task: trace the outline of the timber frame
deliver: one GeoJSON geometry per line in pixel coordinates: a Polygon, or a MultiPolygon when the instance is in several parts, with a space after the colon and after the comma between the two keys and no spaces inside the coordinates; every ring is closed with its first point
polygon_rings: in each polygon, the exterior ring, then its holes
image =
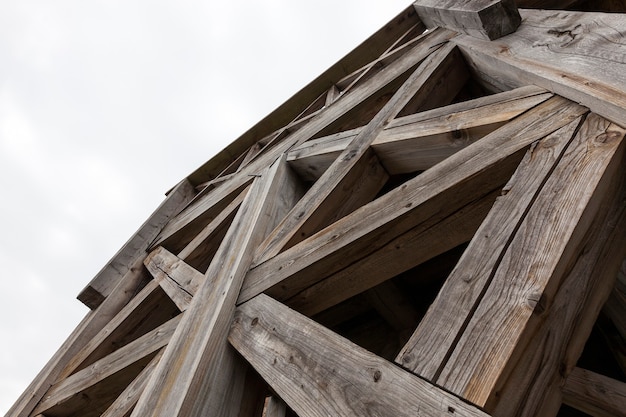
{"type": "Polygon", "coordinates": [[[245,134],[170,190],[164,202],[77,297],[92,309],[14,405],[6,417],[369,416],[626,416],[626,47],[626,14],[621,2],[476,0],[462,2],[419,0],[245,134]]]}

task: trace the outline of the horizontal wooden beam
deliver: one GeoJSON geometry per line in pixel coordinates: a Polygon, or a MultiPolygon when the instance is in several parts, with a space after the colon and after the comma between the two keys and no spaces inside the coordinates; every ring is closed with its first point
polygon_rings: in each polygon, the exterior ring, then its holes
{"type": "Polygon", "coordinates": [[[520,26],[521,18],[514,0],[471,0],[460,2],[456,0],[418,0],[413,4],[420,18],[429,28],[440,26],[483,39],[493,40],[512,33],[520,26]]]}
{"type": "Polygon", "coordinates": [[[563,399],[564,403],[583,412],[595,417],[622,417],[626,416],[626,383],[580,368],[575,368],[568,377],[563,388],[563,399]]]}
{"type": "Polygon", "coordinates": [[[279,395],[300,417],[385,415],[434,417],[455,416],[487,417],[486,413],[354,344],[311,320],[263,294],[238,307],[229,337],[229,341],[279,395]]]}

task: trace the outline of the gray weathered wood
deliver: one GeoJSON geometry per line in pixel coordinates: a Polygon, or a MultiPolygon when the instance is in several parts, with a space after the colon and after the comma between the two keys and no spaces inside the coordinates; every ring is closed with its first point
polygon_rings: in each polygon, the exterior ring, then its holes
{"type": "Polygon", "coordinates": [[[245,369],[240,367],[238,358],[228,349],[226,337],[235,307],[235,302],[245,274],[249,267],[255,249],[263,236],[258,232],[266,229],[266,214],[273,211],[272,206],[277,203],[283,179],[279,174],[284,161],[278,160],[255,180],[207,271],[207,279],[200,287],[151,379],[133,412],[132,416],[160,416],[164,417],[201,415],[230,416],[238,411],[230,402],[239,402],[245,380],[245,369]]]}
{"type": "Polygon", "coordinates": [[[195,193],[192,185],[185,179],[174,188],[163,202],[148,219],[80,293],[77,298],[91,309],[96,308],[111,292],[124,275],[133,269],[131,268],[142,261],[149,243],[159,234],[168,221],[176,215],[193,197],[195,193]]]}
{"type": "Polygon", "coordinates": [[[274,396],[270,396],[266,398],[263,411],[262,417],[285,417],[286,413],[286,404],[280,399],[274,396]]]}
{"type": "Polygon", "coordinates": [[[330,275],[359,260],[419,224],[434,224],[477,198],[490,192],[494,187],[507,181],[523,154],[524,149],[536,140],[549,134],[575,119],[587,110],[561,98],[555,97],[525,113],[481,140],[458,152],[434,167],[347,216],[308,239],[254,268],[248,274],[238,300],[239,304],[272,287],[272,294],[282,299],[292,296],[330,275]]]}
{"type": "Polygon", "coordinates": [[[520,26],[521,18],[514,0],[468,0],[460,2],[456,0],[418,0],[413,4],[420,18],[429,28],[440,26],[483,39],[493,40],[512,33],[520,26]]]}
{"type": "Polygon", "coordinates": [[[193,296],[204,279],[204,275],[190,266],[180,259],[162,247],[158,247],[144,260],[144,264],[155,280],[181,311],[185,311],[191,302],[193,296]]]}
{"type": "Polygon", "coordinates": [[[475,74],[498,89],[534,84],[588,107],[594,112],[622,126],[626,126],[626,72],[624,68],[626,61],[626,49],[623,45],[622,34],[626,29],[626,19],[618,14],[587,13],[564,11],[522,10],[523,23],[515,33],[493,42],[482,41],[468,36],[459,36],[453,40],[461,49],[475,74]]]}
{"type": "Polygon", "coordinates": [[[487,414],[404,370],[352,343],[304,316],[262,294],[238,308],[229,337],[231,344],[242,354],[277,393],[300,417],[389,415],[398,416],[478,416],[486,417],[487,414]]]}
{"type": "MultiPolygon", "coordinates": [[[[81,392],[99,383],[152,354],[167,344],[180,321],[181,316],[177,316],[158,328],[114,352],[84,369],[60,381],[51,387],[42,401],[35,409],[34,413],[46,414],[49,409],[67,407],[66,402],[70,402],[74,399],[81,403],[86,402],[86,404],[81,404],[80,408],[89,408],[89,396],[81,396],[81,392]]],[[[113,385],[111,389],[118,389],[113,385]]],[[[95,397],[93,401],[99,401],[95,397]]],[[[76,405],[70,408],[75,409],[76,405]]]]}
{"type": "MultiPolygon", "coordinates": [[[[328,211],[336,211],[338,207],[347,206],[346,197],[352,193],[350,185],[358,178],[373,178],[362,189],[360,194],[368,200],[374,197],[388,177],[382,169],[371,170],[370,175],[364,176],[361,166],[370,164],[367,158],[369,147],[388,122],[392,119],[417,95],[421,103],[428,102],[428,96],[433,92],[441,74],[437,71],[445,65],[454,49],[446,45],[433,52],[431,50],[432,45],[425,43],[411,56],[414,64],[424,60],[368,124],[362,129],[330,167],[295,206],[292,211],[267,238],[263,245],[262,255],[255,260],[256,265],[274,256],[282,250],[290,247],[329,224],[328,211]]],[[[354,199],[359,204],[348,208],[353,210],[366,202],[361,199],[354,199]]]]}
{"type": "MultiPolygon", "coordinates": [[[[538,330],[531,325],[522,337],[523,342],[515,356],[519,358],[510,362],[511,371],[505,371],[506,377],[498,383],[498,387],[485,405],[494,417],[507,417],[513,414],[526,417],[556,415],[562,402],[561,388],[570,371],[576,364],[597,321],[599,311],[607,298],[615,280],[616,272],[619,268],[619,261],[626,253],[626,177],[613,167],[613,180],[604,191],[604,196],[597,199],[601,201],[599,211],[595,216],[583,243],[579,246],[575,261],[570,262],[571,268],[562,281],[554,298],[541,304],[542,309],[536,311],[535,315],[541,323],[538,330]]],[[[623,152],[620,166],[624,166],[623,152]]]]}
{"type": "Polygon", "coordinates": [[[572,138],[581,121],[579,118],[535,144],[526,154],[520,165],[487,217],[474,236],[465,252],[444,284],[437,297],[407,344],[398,355],[396,361],[404,367],[429,380],[436,381],[438,376],[465,325],[490,282],[492,272],[497,266],[503,253],[508,249],[511,237],[516,231],[540,190],[572,138]]]}
{"type": "MultiPolygon", "coordinates": [[[[477,199],[448,216],[433,224],[429,223],[419,225],[390,241],[380,248],[346,267],[334,273],[287,299],[285,303],[294,309],[306,315],[311,316],[350,298],[434,257],[470,240],[489,210],[499,192],[500,184],[497,190],[477,199]],[[423,242],[430,242],[427,246],[423,242]]],[[[280,295],[279,300],[285,298],[280,295]]]]}
{"type": "MultiPolygon", "coordinates": [[[[510,360],[524,346],[522,336],[538,325],[534,314],[540,314],[553,297],[598,209],[608,183],[616,171],[615,160],[619,161],[624,147],[619,148],[626,131],[592,113],[587,118],[531,206],[494,271],[488,288],[469,321],[436,382],[480,406],[484,405],[492,394],[500,378],[504,375],[510,360]]],[[[478,251],[475,256],[485,255],[478,251]]]]}
{"type": "Polygon", "coordinates": [[[107,409],[102,415],[101,417],[128,417],[146,386],[151,375],[162,356],[163,350],[162,349],[130,384],[126,388],[118,397],[107,409]]]}
{"type": "Polygon", "coordinates": [[[565,404],[584,412],[594,417],[626,417],[626,383],[580,368],[575,368],[568,377],[563,388],[563,400],[565,404]]]}

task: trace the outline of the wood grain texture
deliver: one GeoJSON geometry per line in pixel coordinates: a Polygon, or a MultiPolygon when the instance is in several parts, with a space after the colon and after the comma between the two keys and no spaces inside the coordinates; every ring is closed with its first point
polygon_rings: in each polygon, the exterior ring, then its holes
{"type": "Polygon", "coordinates": [[[525,113],[481,140],[456,153],[431,169],[366,205],[302,242],[254,268],[248,273],[238,301],[240,303],[272,287],[272,296],[283,299],[294,295],[381,247],[422,222],[437,222],[497,186],[506,182],[523,156],[524,149],[536,140],[549,134],[575,119],[587,110],[561,98],[553,98],[525,113]]]}
{"type": "Polygon", "coordinates": [[[520,26],[521,18],[514,0],[472,0],[460,2],[453,0],[418,0],[413,4],[420,18],[429,28],[440,26],[486,40],[494,40],[513,32],[520,26]]]}
{"type": "Polygon", "coordinates": [[[425,222],[402,234],[368,255],[305,289],[284,301],[290,307],[308,316],[316,314],[353,296],[371,288],[436,256],[470,240],[489,211],[500,190],[481,197],[446,217],[435,222],[425,222]],[[423,242],[430,242],[426,246],[423,242]]]}
{"type": "Polygon", "coordinates": [[[58,379],[73,357],[85,347],[87,343],[105,327],[113,317],[115,317],[142,287],[148,278],[147,273],[142,270],[141,265],[135,265],[122,278],[108,297],[94,310],[89,312],[33,380],[7,413],[5,417],[28,417],[46,392],[58,379]]]}
{"type": "Polygon", "coordinates": [[[600,207],[576,255],[554,298],[542,304],[545,310],[536,312],[537,321],[541,322],[538,329],[530,325],[522,338],[522,346],[509,365],[510,371],[505,371],[506,377],[501,380],[485,406],[496,417],[509,417],[512,413],[520,416],[555,415],[560,407],[562,400],[561,389],[569,372],[574,368],[598,317],[599,312],[613,286],[620,259],[626,252],[626,179],[619,171],[624,165],[624,153],[622,149],[620,163],[612,164],[613,179],[604,191],[604,196],[598,196],[600,207]]]}
{"type": "Polygon", "coordinates": [[[342,416],[347,415],[370,416],[392,415],[397,416],[487,416],[485,413],[438,388],[348,341],[318,324],[264,295],[260,295],[238,308],[229,338],[230,342],[252,365],[289,406],[301,417],[342,416]]]}
{"type": "Polygon", "coordinates": [[[601,199],[615,168],[611,162],[621,157],[618,151],[624,135],[623,129],[592,113],[587,118],[532,205],[508,247],[479,306],[473,314],[459,341],[437,380],[444,387],[481,406],[486,403],[516,352],[524,346],[522,335],[537,326],[535,316],[540,315],[554,295],[600,204],[601,199]]]}
{"type": "Polygon", "coordinates": [[[426,102],[438,79],[432,80],[434,74],[447,60],[454,49],[446,45],[433,52],[432,43],[426,42],[411,55],[414,66],[423,61],[368,124],[361,130],[329,168],[294,207],[290,213],[277,226],[262,245],[262,254],[255,263],[260,263],[274,256],[284,249],[288,248],[308,237],[330,223],[333,219],[328,216],[329,211],[333,212],[344,206],[346,211],[351,212],[375,196],[387,179],[386,171],[379,169],[371,170],[368,176],[363,175],[363,165],[370,166],[366,157],[371,144],[389,121],[394,118],[417,94],[422,102],[426,102]],[[347,196],[351,194],[355,181],[362,178],[373,178],[361,190],[363,198],[353,199],[356,204],[349,206],[347,196]]]}
{"type": "MultiPolygon", "coordinates": [[[[213,207],[217,204],[223,204],[225,198],[238,190],[242,189],[253,177],[257,175],[289,149],[302,143],[311,138],[356,108],[362,103],[384,89],[416,64],[415,55],[419,55],[425,49],[438,45],[457,34],[441,29],[434,31],[410,48],[399,58],[382,71],[362,83],[324,109],[307,123],[287,138],[263,153],[218,187],[204,194],[200,193],[192,205],[186,209],[168,223],[162,232],[152,244],[151,248],[164,244],[166,240],[176,234],[190,235],[193,231],[197,232],[221,211],[213,207]]],[[[164,246],[175,253],[182,248],[164,246]]],[[[192,237],[186,236],[182,243],[184,246],[192,237]]],[[[175,243],[181,246],[181,241],[175,243]]]]}
{"type": "Polygon", "coordinates": [[[563,399],[565,404],[584,412],[594,417],[626,417],[626,383],[580,368],[575,368],[568,377],[563,388],[563,399]]]}
{"type": "Polygon", "coordinates": [[[504,252],[508,249],[511,237],[516,231],[543,185],[574,135],[582,119],[577,119],[535,144],[527,153],[488,215],[473,237],[468,247],[448,278],[422,321],[396,359],[399,364],[425,378],[435,381],[459,337],[490,282],[492,272],[498,265],[504,252]]]}
{"type": "Polygon", "coordinates": [[[217,250],[222,238],[249,190],[249,186],[247,186],[233,200],[180,251],[177,256],[189,264],[197,268],[201,268],[206,263],[210,261],[217,250]]]}
{"type": "Polygon", "coordinates": [[[151,252],[144,261],[145,266],[152,275],[155,280],[176,305],[181,312],[186,310],[198,288],[205,278],[203,274],[193,268],[164,248],[160,247],[151,252]]]}
{"type": "Polygon", "coordinates": [[[259,232],[267,229],[265,214],[273,212],[272,205],[277,204],[283,178],[278,174],[284,161],[278,160],[254,181],[253,185],[237,213],[206,274],[207,278],[200,287],[151,379],[133,412],[132,416],[186,416],[199,415],[230,416],[237,412],[238,408],[231,406],[239,402],[245,381],[245,368],[241,367],[240,361],[228,347],[226,338],[243,278],[250,265],[254,251],[263,237],[259,232]]]}
{"type": "MultiPolygon", "coordinates": [[[[81,404],[80,408],[89,408],[89,397],[81,396],[81,392],[120,372],[124,372],[127,368],[157,351],[168,343],[182,317],[177,316],[153,331],[123,347],[75,374],[60,381],[50,388],[42,402],[36,407],[34,413],[52,414],[58,411],[48,412],[50,409],[63,407],[65,402],[70,402],[74,399],[88,404],[81,404]]],[[[118,389],[113,384],[111,389],[118,389]]],[[[72,405],[72,409],[77,408],[72,405]]]]}
{"type": "MultiPolygon", "coordinates": [[[[391,175],[420,171],[428,169],[459,150],[490,133],[511,119],[549,98],[551,94],[535,87],[527,87],[451,105],[438,109],[393,119],[373,142],[372,146],[381,163],[391,175]]],[[[340,154],[361,129],[357,128],[325,137],[308,141],[288,153],[288,162],[304,180],[317,180],[340,154]]]]}
{"type": "Polygon", "coordinates": [[[487,42],[466,36],[459,36],[452,41],[459,45],[466,59],[477,75],[495,88],[510,88],[533,83],[588,107],[594,112],[622,126],[626,126],[626,94],[626,73],[623,69],[626,62],[626,50],[622,36],[626,29],[626,20],[619,14],[588,13],[564,11],[522,10],[523,23],[515,33],[493,42],[487,42]]]}
{"type": "Polygon", "coordinates": [[[91,309],[96,308],[109,295],[120,280],[138,261],[142,261],[148,245],[161,231],[168,221],[176,215],[193,197],[195,193],[192,185],[185,179],[174,188],[163,202],[138,230],[112,258],[81,292],[77,298],[91,309]]]}
{"type": "Polygon", "coordinates": [[[146,385],[151,375],[162,356],[163,350],[162,349],[141,372],[124,390],[119,396],[107,409],[100,417],[128,417],[136,404],[146,385]]]}

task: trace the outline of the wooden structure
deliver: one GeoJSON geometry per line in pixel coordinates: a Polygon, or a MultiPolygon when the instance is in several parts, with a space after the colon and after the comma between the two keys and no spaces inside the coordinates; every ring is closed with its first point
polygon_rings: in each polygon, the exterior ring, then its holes
{"type": "Polygon", "coordinates": [[[519,1],[518,6],[575,7],[585,11],[519,9],[512,1],[474,1],[462,2],[417,2],[169,192],[165,201],[78,297],[92,309],[9,412],[9,417],[109,416],[474,416],[626,416],[626,139],[626,14],[589,11],[595,8],[623,12],[615,2],[519,1]],[[491,37],[494,19],[507,29],[491,37]],[[423,22],[445,26],[427,30],[423,22]]]}

